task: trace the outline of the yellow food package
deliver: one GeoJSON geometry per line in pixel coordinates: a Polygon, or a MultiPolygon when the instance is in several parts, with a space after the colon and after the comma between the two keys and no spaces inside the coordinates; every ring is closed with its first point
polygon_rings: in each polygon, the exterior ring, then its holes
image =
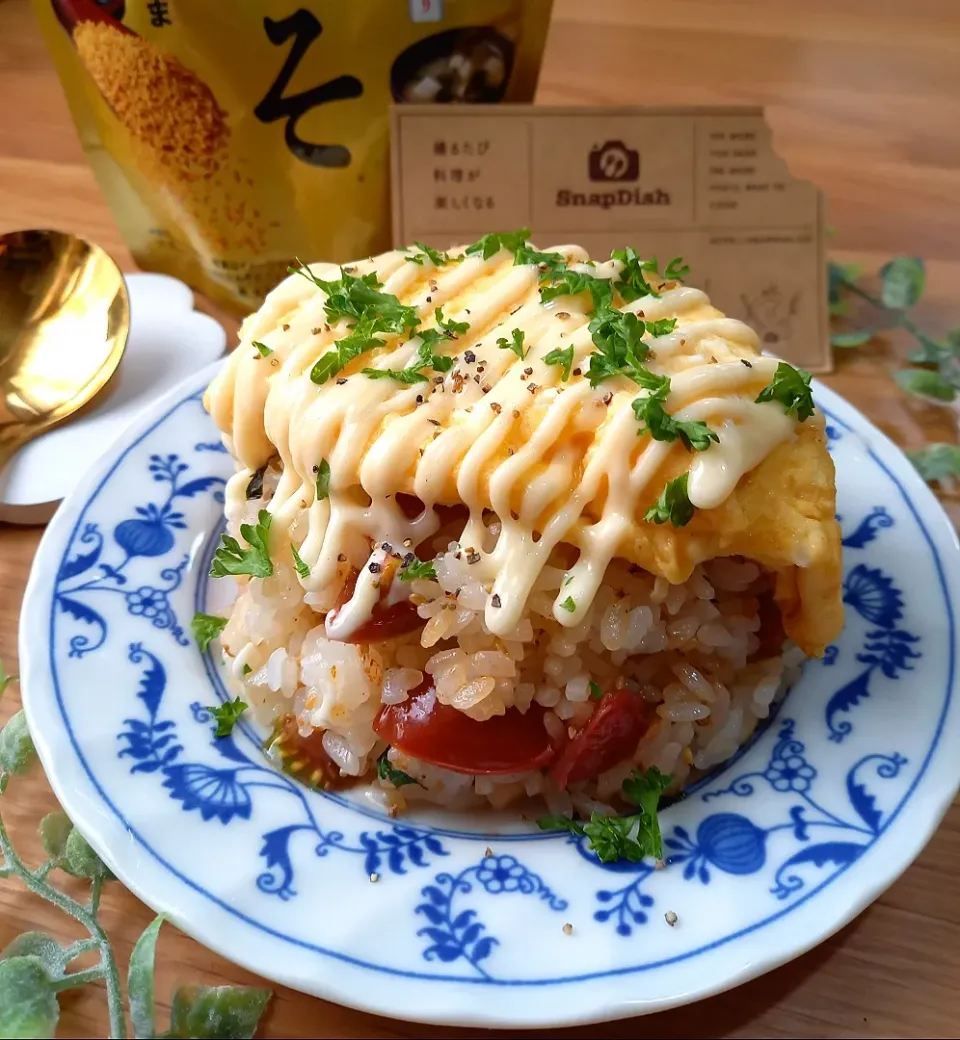
{"type": "Polygon", "coordinates": [[[251,310],[284,275],[293,258],[340,261],[381,251],[390,245],[388,113],[389,103],[530,101],[533,96],[553,0],[33,0],[88,158],[134,257],[143,268],[172,274],[242,313],[251,310]]]}

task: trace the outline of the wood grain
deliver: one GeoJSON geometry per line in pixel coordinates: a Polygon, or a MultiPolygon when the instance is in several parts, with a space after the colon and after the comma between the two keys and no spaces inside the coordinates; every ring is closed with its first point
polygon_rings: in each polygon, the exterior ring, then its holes
{"type": "MultiPolygon", "coordinates": [[[[538,100],[559,103],[761,103],[767,105],[778,148],[796,174],[811,178],[827,192],[838,257],[874,269],[896,251],[928,259],[931,286],[920,316],[934,333],[960,321],[960,35],[960,5],[946,0],[845,0],[657,0],[558,0],[538,100]]],[[[641,1033],[665,1037],[956,1036],[960,1017],[960,812],[955,805],[921,858],[877,903],[840,934],[793,963],[725,995],[677,1011],[593,1029],[534,1035],[628,1037],[641,1033]]],[[[87,167],[58,84],[25,0],[0,0],[0,228],[56,226],[97,239],[129,269],[132,262],[87,167]]],[[[895,337],[871,349],[845,355],[830,382],[903,446],[915,447],[927,439],[952,439],[956,429],[951,412],[913,404],[898,393],[888,374],[906,345],[895,337]]],[[[262,1035],[277,1037],[459,1037],[461,1031],[393,1022],[279,989],[262,1035]]],[[[15,666],[19,604],[39,530],[5,528],[0,531],[0,654],[9,667],[15,666]]],[[[253,982],[249,975],[170,929],[161,940],[158,988],[164,1001],[177,981],[253,982]]],[[[62,916],[9,881],[0,884],[0,948],[21,930],[43,928],[63,937],[76,935],[62,916]]],[[[34,822],[56,804],[41,778],[14,781],[3,801],[4,818],[24,854],[39,856],[34,822]]],[[[103,918],[125,963],[133,942],[153,914],[130,894],[113,885],[105,899],[103,918]]],[[[106,1025],[102,989],[93,986],[64,995],[60,1034],[78,1037],[104,1036],[106,1025]]],[[[15,693],[0,705],[1,720],[18,706],[15,693]]],[[[957,521],[960,503],[947,503],[957,521]]]]}

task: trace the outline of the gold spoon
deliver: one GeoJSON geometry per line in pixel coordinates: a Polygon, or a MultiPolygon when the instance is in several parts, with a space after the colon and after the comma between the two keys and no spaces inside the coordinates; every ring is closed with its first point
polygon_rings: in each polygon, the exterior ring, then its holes
{"type": "Polygon", "coordinates": [[[23,444],[75,413],[94,398],[114,375],[126,345],[130,324],[128,292],[117,265],[101,248],[73,235],[57,231],[27,230],[0,235],[0,470],[23,444]]]}

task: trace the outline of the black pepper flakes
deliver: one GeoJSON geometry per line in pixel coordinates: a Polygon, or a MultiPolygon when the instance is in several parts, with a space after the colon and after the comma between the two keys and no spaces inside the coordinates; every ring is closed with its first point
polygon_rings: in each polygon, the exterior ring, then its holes
{"type": "Polygon", "coordinates": [[[489,384],[483,384],[481,387],[482,392],[485,394],[490,392],[492,388],[489,384]]]}
{"type": "Polygon", "coordinates": [[[470,350],[466,350],[464,353],[464,360],[469,364],[473,364],[476,360],[476,356],[474,352],[470,350]]]}
{"type": "Polygon", "coordinates": [[[491,606],[494,608],[501,608],[501,600],[499,594],[493,594],[491,598],[491,606]]]}
{"type": "Polygon", "coordinates": [[[380,573],[381,569],[381,564],[375,561],[371,561],[368,568],[371,574],[376,574],[380,573]]]}
{"type": "Polygon", "coordinates": [[[490,405],[491,409],[498,415],[502,412],[502,406],[497,402],[491,400],[490,405]]]}
{"type": "Polygon", "coordinates": [[[285,323],[281,325],[282,332],[283,331],[289,331],[290,327],[290,325],[285,323]]]}
{"type": "Polygon", "coordinates": [[[520,418],[520,413],[519,409],[514,408],[516,409],[513,409],[512,414],[513,418],[516,419],[520,418]]]}
{"type": "Polygon", "coordinates": [[[324,331],[330,332],[331,331],[331,327],[329,323],[324,323],[324,327],[323,325],[324,331]]]}
{"type": "Polygon", "coordinates": [[[510,514],[511,518],[515,521],[519,521],[519,513],[511,509],[510,514]]]}
{"type": "Polygon", "coordinates": [[[560,311],[555,314],[558,319],[565,320],[570,318],[570,314],[568,312],[560,311]]]}
{"type": "Polygon", "coordinates": [[[315,336],[320,335],[322,331],[323,331],[321,327],[315,327],[311,329],[311,334],[315,336]]]}
{"type": "Polygon", "coordinates": [[[603,395],[602,401],[605,405],[609,405],[612,401],[613,397],[613,392],[609,391],[603,395]]]}
{"type": "Polygon", "coordinates": [[[524,374],[528,376],[532,375],[533,373],[533,369],[532,367],[528,367],[524,369],[524,374]]]}
{"type": "Polygon", "coordinates": [[[342,385],[346,384],[347,380],[345,377],[339,377],[341,378],[337,378],[336,383],[338,385],[342,385]]]}
{"type": "Polygon", "coordinates": [[[481,556],[479,552],[473,551],[469,551],[466,558],[468,564],[472,565],[480,562],[481,556]]]}
{"type": "Polygon", "coordinates": [[[752,368],[753,366],[751,362],[745,359],[741,359],[741,363],[746,367],[748,368],[752,368]]]}
{"type": "Polygon", "coordinates": [[[438,420],[434,419],[430,418],[432,419],[428,419],[428,422],[437,427],[441,426],[441,422],[438,420]]]}
{"type": "Polygon", "coordinates": [[[573,373],[572,374],[576,376],[580,376],[582,373],[582,371],[580,367],[578,367],[573,369],[573,373]]]}
{"type": "Polygon", "coordinates": [[[426,298],[426,302],[428,303],[432,303],[432,298],[431,296],[427,296],[426,298]]]}
{"type": "Polygon", "coordinates": [[[530,392],[532,396],[538,391],[540,387],[534,383],[530,383],[527,387],[528,392],[530,392]]]}
{"type": "Polygon", "coordinates": [[[346,562],[347,558],[345,554],[341,553],[337,556],[338,562],[346,562]]]}
{"type": "Polygon", "coordinates": [[[418,405],[423,403],[424,401],[423,395],[418,394],[416,398],[416,402],[418,405]]]}

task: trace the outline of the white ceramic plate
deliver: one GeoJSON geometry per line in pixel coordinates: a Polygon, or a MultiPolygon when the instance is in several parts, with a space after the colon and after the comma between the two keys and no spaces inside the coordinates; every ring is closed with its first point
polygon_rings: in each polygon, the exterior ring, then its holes
{"type": "Polygon", "coordinates": [[[554,1026],[634,1015],[677,1005],[729,988],[795,957],[839,929],[881,893],[920,852],[955,794],[960,772],[955,663],[960,556],[952,527],[901,453],[847,404],[821,386],[815,396],[828,417],[845,538],[846,631],[822,662],[815,662],[751,746],[661,815],[670,864],[657,871],[649,863],[602,866],[571,837],[541,834],[529,823],[507,817],[422,814],[391,821],[354,793],[321,795],[274,771],[260,753],[261,735],[243,722],[230,739],[214,741],[205,706],[226,695],[219,669],[187,636],[190,617],[206,603],[208,561],[221,532],[220,490],[232,467],[199,400],[210,370],[170,393],[106,455],[58,512],[38,551],[23,610],[20,645],[25,705],[44,767],[65,809],[126,886],[202,942],[255,972],[296,988],[369,1011],[417,1020],[475,1026],[554,1026]]]}

